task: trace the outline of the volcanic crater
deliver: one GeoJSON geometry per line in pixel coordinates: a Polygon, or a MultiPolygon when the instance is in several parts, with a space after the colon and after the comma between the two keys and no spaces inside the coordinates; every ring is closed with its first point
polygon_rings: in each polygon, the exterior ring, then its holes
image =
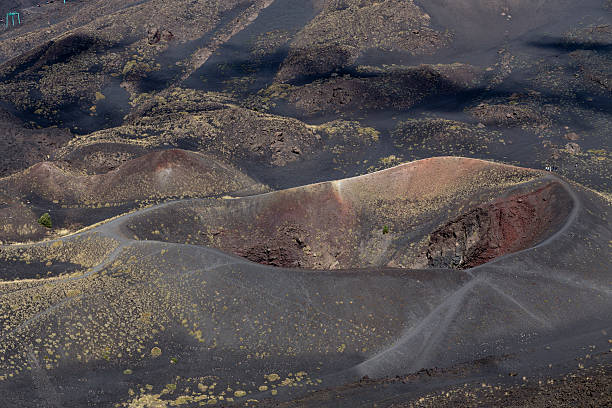
{"type": "Polygon", "coordinates": [[[298,267],[320,269],[339,269],[384,266],[398,267],[469,268],[483,264],[501,256],[531,247],[552,234],[563,224],[573,207],[573,201],[559,181],[544,177],[541,173],[469,159],[453,158],[433,158],[410,163],[376,173],[344,180],[322,183],[255,196],[167,206],[141,217],[134,217],[128,227],[138,238],[209,246],[240,256],[257,263],[282,267],[298,267]],[[490,186],[477,184],[482,174],[495,175],[493,184],[504,187],[497,192],[490,186]],[[424,183],[435,173],[439,183],[424,183]]]}
{"type": "Polygon", "coordinates": [[[397,406],[551,406],[610,406],[612,309],[612,187],[611,0],[95,0],[37,3],[32,0],[0,1],[0,19],[13,9],[22,15],[15,25],[0,21],[0,227],[0,407],[151,407],[211,405],[280,407],[397,406]]]}

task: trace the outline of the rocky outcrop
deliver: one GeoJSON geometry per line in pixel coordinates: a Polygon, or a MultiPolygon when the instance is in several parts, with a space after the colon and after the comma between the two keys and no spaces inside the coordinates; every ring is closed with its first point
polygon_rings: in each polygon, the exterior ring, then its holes
{"type": "Polygon", "coordinates": [[[483,124],[488,125],[504,127],[512,127],[526,125],[534,125],[542,122],[543,118],[540,114],[528,106],[505,104],[490,104],[482,103],[467,111],[473,116],[480,120],[483,124]]]}
{"type": "Polygon", "coordinates": [[[308,233],[304,230],[295,226],[285,226],[275,231],[271,236],[265,237],[258,243],[247,245],[243,248],[234,248],[233,252],[253,262],[281,267],[302,267],[310,264],[308,257],[310,248],[305,243],[305,238],[308,233]]]}
{"type": "Polygon", "coordinates": [[[581,149],[579,145],[577,143],[573,142],[570,142],[565,145],[565,150],[569,153],[573,155],[575,155],[581,153],[581,149]]]}
{"type": "Polygon", "coordinates": [[[426,253],[427,262],[430,267],[465,269],[483,264],[503,255],[525,249],[538,243],[553,231],[564,221],[571,210],[570,198],[559,183],[553,182],[533,191],[515,194],[498,199],[488,204],[479,206],[461,215],[438,229],[431,234],[426,253]]]}
{"type": "Polygon", "coordinates": [[[148,43],[151,45],[159,43],[161,41],[167,42],[172,40],[175,36],[170,31],[157,28],[149,30],[147,35],[148,43]]]}

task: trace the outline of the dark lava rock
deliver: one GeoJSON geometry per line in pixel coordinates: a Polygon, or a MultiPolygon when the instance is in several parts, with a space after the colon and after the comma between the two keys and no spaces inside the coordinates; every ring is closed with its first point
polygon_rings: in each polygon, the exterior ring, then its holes
{"type": "Polygon", "coordinates": [[[153,29],[149,30],[147,38],[150,45],[156,44],[163,40],[164,41],[171,41],[174,37],[174,36],[171,31],[165,30],[161,30],[158,28],[153,29]]]}
{"type": "Polygon", "coordinates": [[[581,148],[580,147],[577,143],[572,142],[565,144],[565,149],[571,154],[578,154],[581,152],[581,148]]]}
{"type": "Polygon", "coordinates": [[[574,132],[570,132],[565,135],[565,139],[569,140],[570,141],[575,141],[580,140],[580,136],[576,133],[574,132]]]}
{"type": "Polygon", "coordinates": [[[485,263],[505,254],[522,250],[535,244],[544,238],[543,231],[551,231],[566,218],[571,207],[562,203],[569,203],[569,198],[557,183],[552,183],[532,192],[514,195],[496,200],[488,205],[483,205],[463,214],[434,232],[431,236],[426,255],[430,267],[471,268],[485,263]]]}

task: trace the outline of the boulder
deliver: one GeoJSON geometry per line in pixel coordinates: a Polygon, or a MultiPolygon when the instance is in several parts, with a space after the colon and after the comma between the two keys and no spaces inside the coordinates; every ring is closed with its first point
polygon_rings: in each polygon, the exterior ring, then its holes
{"type": "Polygon", "coordinates": [[[565,149],[571,154],[578,154],[581,152],[581,148],[580,147],[577,143],[571,142],[570,142],[565,145],[565,149]]]}
{"type": "Polygon", "coordinates": [[[565,139],[571,141],[575,141],[580,140],[580,136],[576,133],[575,132],[571,132],[566,134],[565,135],[565,139]]]}

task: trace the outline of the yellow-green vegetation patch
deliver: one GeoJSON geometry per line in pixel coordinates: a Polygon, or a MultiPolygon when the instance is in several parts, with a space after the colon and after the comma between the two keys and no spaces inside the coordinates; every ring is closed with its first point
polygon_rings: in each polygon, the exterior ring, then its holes
{"type": "Polygon", "coordinates": [[[275,82],[271,85],[258,91],[256,94],[248,96],[242,103],[242,106],[257,111],[266,112],[277,106],[278,101],[284,99],[288,98],[293,87],[292,85],[288,84],[275,82]]]}
{"type": "Polygon", "coordinates": [[[279,375],[275,373],[272,373],[265,376],[265,377],[268,381],[273,382],[277,381],[281,378],[280,377],[279,375]]]}
{"type": "Polygon", "coordinates": [[[291,39],[291,33],[286,30],[275,29],[258,35],[253,42],[251,49],[251,54],[258,60],[268,55],[273,54],[276,52],[291,39]]]}
{"type": "Polygon", "coordinates": [[[330,139],[348,143],[370,144],[378,142],[379,138],[380,132],[371,127],[363,127],[356,121],[350,121],[338,120],[326,123],[314,128],[324,131],[330,139]]]}
{"type": "MultiPolygon", "coordinates": [[[[19,373],[29,364],[26,353],[21,351],[30,344],[24,339],[40,337],[33,347],[32,354],[46,353],[52,356],[45,360],[46,369],[51,369],[58,366],[63,359],[85,363],[102,359],[107,361],[124,362],[146,359],[157,351],[149,345],[156,335],[165,329],[174,312],[179,313],[185,305],[191,305],[171,288],[159,281],[159,272],[153,264],[141,265],[142,253],[129,250],[124,254],[100,273],[81,276],[71,279],[54,278],[10,284],[11,292],[4,293],[0,305],[0,317],[3,322],[3,341],[0,347],[0,376],[19,373]],[[133,285],[134,280],[143,278],[150,282],[159,282],[154,287],[147,285],[133,285]],[[50,332],[52,326],[62,328],[50,332]],[[48,325],[49,329],[41,330],[48,325]]],[[[0,292],[4,289],[0,283],[0,292]]]]}
{"type": "MultiPolygon", "coordinates": [[[[231,403],[238,399],[242,399],[254,392],[266,392],[273,396],[278,394],[278,389],[284,387],[299,387],[319,385],[322,381],[318,379],[311,379],[305,371],[299,371],[294,374],[290,373],[283,379],[279,376],[273,377],[273,383],[263,384],[258,386],[251,382],[237,382],[235,387],[229,385],[224,389],[216,382],[222,380],[217,377],[176,377],[175,382],[166,385],[158,392],[153,392],[155,387],[150,385],[140,386],[138,392],[134,390],[129,391],[130,399],[118,406],[133,408],[168,407],[187,405],[188,406],[197,406],[214,405],[218,403],[231,403]]],[[[245,402],[258,402],[253,399],[249,399],[245,402]]]]}
{"type": "Polygon", "coordinates": [[[119,245],[117,241],[111,238],[105,237],[97,233],[94,233],[62,240],[57,240],[49,243],[45,243],[29,245],[21,245],[5,246],[0,248],[0,259],[17,261],[26,263],[31,262],[37,262],[46,263],[50,265],[54,262],[66,262],[80,265],[84,267],[92,267],[100,263],[119,245]]]}
{"type": "Polygon", "coordinates": [[[490,153],[490,146],[504,144],[499,131],[490,130],[480,126],[457,121],[439,118],[429,118],[425,119],[410,119],[398,123],[392,134],[395,146],[410,155],[419,156],[419,153],[467,156],[478,153],[490,153]]]}
{"type": "Polygon", "coordinates": [[[156,66],[149,63],[143,61],[133,60],[129,60],[124,66],[122,70],[122,74],[126,77],[133,77],[140,78],[145,77],[148,73],[160,68],[160,66],[156,66]]]}
{"type": "Polygon", "coordinates": [[[376,165],[369,166],[367,170],[369,173],[389,168],[399,165],[403,162],[402,158],[395,155],[388,155],[390,156],[383,157],[379,159],[376,165]]]}
{"type": "Polygon", "coordinates": [[[327,138],[327,144],[335,154],[340,154],[354,151],[355,148],[374,145],[379,141],[380,132],[372,127],[362,126],[358,121],[351,121],[337,120],[332,122],[328,122],[318,126],[312,126],[313,129],[327,138]]]}

